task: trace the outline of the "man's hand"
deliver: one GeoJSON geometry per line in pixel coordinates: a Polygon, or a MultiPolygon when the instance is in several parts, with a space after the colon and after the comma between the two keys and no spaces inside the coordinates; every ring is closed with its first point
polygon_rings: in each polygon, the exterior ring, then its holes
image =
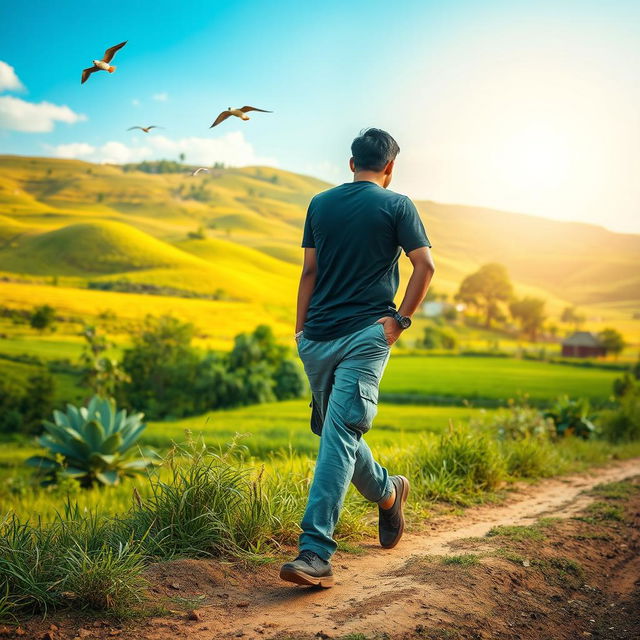
{"type": "Polygon", "coordinates": [[[387,342],[390,346],[396,342],[400,336],[403,330],[397,321],[393,317],[385,316],[385,317],[378,319],[376,323],[381,323],[383,326],[385,337],[387,342]]]}

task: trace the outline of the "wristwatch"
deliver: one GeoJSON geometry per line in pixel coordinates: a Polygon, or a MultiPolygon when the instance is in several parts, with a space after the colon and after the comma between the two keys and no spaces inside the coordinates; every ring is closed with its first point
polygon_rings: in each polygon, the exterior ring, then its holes
{"type": "Polygon", "coordinates": [[[411,326],[412,322],[410,316],[402,316],[397,310],[390,308],[393,312],[393,316],[399,324],[403,330],[407,329],[411,326]]]}

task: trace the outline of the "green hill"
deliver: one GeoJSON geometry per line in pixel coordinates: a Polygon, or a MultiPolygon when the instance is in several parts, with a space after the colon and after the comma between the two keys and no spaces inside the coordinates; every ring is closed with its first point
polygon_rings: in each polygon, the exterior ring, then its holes
{"type": "MultiPolygon", "coordinates": [[[[301,260],[300,237],[308,200],[316,193],[331,186],[314,178],[267,167],[216,169],[192,178],[187,167],[180,173],[153,174],[113,165],[97,165],[75,160],[0,156],[0,272],[36,280],[55,275],[64,286],[86,287],[91,280],[120,280],[199,293],[221,292],[224,298],[292,309],[301,260]]],[[[519,293],[544,296],[554,314],[567,304],[587,306],[594,317],[629,319],[640,304],[640,235],[614,233],[593,225],[557,222],[533,216],[425,201],[417,204],[433,243],[437,269],[435,288],[453,294],[463,277],[487,261],[505,263],[519,293]]],[[[403,259],[400,273],[406,278],[409,264],[403,259]]]]}

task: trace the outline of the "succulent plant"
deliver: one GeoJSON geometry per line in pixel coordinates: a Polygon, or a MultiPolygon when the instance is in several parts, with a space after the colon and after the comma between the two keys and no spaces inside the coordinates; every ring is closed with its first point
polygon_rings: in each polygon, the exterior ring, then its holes
{"type": "Polygon", "coordinates": [[[116,485],[123,476],[133,476],[158,463],[158,457],[152,449],[132,449],[146,427],[142,420],[144,414],[136,413],[128,415],[126,410],[116,411],[115,400],[94,395],[87,407],[77,407],[68,403],[66,412],[53,411],[53,422],[47,420],[43,421],[45,432],[38,440],[39,444],[48,449],[49,455],[31,457],[25,463],[44,471],[47,482],[52,483],[59,476],[76,478],[85,488],[97,483],[108,485],[116,485]],[[140,457],[133,457],[136,452],[141,453],[140,457]]]}

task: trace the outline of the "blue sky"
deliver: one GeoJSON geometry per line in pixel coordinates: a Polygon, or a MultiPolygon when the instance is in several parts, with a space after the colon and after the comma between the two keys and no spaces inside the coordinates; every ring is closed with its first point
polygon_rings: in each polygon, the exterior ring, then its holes
{"type": "Polygon", "coordinates": [[[2,3],[0,13],[0,133],[0,153],[76,157],[96,161],[121,161],[186,154],[187,162],[206,163],[221,160],[235,165],[266,163],[340,182],[350,179],[346,166],[350,139],[364,126],[381,126],[396,135],[401,147],[394,187],[414,197],[503,208],[556,218],[589,221],[620,230],[640,232],[640,83],[640,3],[480,1],[302,2],[87,2],[38,0],[27,3],[2,3]],[[81,86],[79,73],[108,47],[123,40],[130,41],[115,57],[116,74],[97,73],[81,86]],[[212,131],[208,127],[220,110],[246,104],[274,110],[274,114],[257,114],[247,123],[230,119],[212,131]],[[166,127],[147,136],[125,130],[130,126],[149,124],[166,127]]]}

